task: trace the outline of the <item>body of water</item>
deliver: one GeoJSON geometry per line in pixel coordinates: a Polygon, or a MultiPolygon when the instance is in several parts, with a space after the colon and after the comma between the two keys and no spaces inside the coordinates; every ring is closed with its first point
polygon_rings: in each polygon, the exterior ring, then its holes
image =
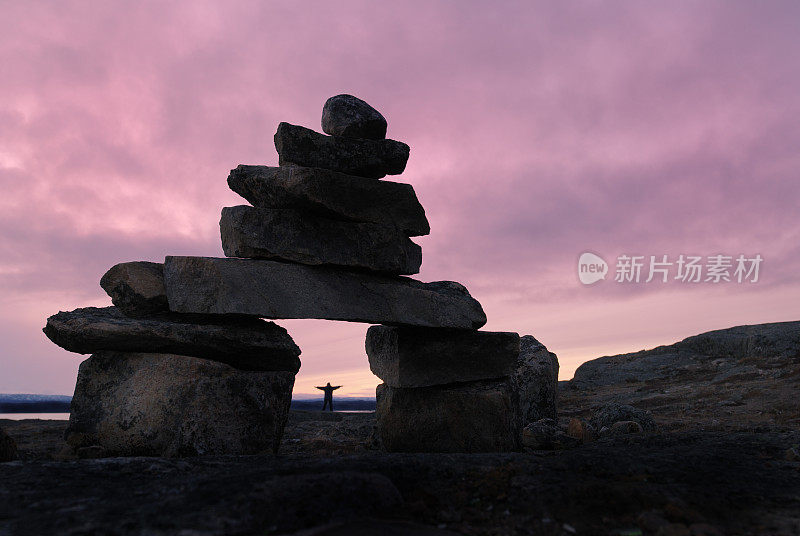
{"type": "Polygon", "coordinates": [[[0,419],[19,420],[28,419],[51,420],[68,420],[70,415],[69,413],[0,413],[0,419]]]}

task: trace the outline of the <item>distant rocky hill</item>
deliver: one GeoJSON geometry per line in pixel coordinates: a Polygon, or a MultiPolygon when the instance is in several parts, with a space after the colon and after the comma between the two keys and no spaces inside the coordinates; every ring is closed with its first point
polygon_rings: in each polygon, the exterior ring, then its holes
{"type": "MultiPolygon", "coordinates": [[[[0,413],[68,413],[70,409],[71,396],[61,395],[15,394],[6,394],[0,393],[0,413]]],[[[374,411],[376,406],[376,398],[346,397],[335,397],[336,411],[374,411]]],[[[291,408],[298,410],[315,411],[320,409],[323,402],[321,398],[298,398],[291,401],[291,408]]]]}
{"type": "Polygon", "coordinates": [[[0,393],[0,413],[53,413],[68,412],[71,400],[71,396],[59,395],[17,394],[4,394],[0,393]]]}
{"type": "MultiPolygon", "coordinates": [[[[334,406],[336,411],[374,411],[376,407],[376,398],[347,397],[334,397],[334,406]]],[[[291,402],[291,409],[295,410],[318,411],[323,407],[323,399],[321,398],[293,398],[291,402]]]]}
{"type": "Polygon", "coordinates": [[[31,402],[56,401],[61,402],[71,402],[71,396],[65,395],[53,395],[31,394],[8,394],[0,393],[0,402],[12,402],[16,403],[31,402]]]}
{"type": "Polygon", "coordinates": [[[651,410],[656,420],[669,427],[691,427],[697,425],[718,425],[744,427],[765,423],[788,425],[800,424],[800,344],[800,321],[732,327],[692,336],[674,344],[634,353],[602,357],[585,363],[578,368],[572,380],[560,383],[561,413],[566,416],[580,415],[607,402],[619,402],[651,410]]]}
{"type": "Polygon", "coordinates": [[[723,359],[718,363],[721,376],[755,371],[758,367],[770,363],[782,363],[787,358],[800,359],[800,322],[777,323],[741,326],[713,331],[689,337],[675,344],[633,353],[602,357],[582,364],[576,371],[572,383],[582,388],[667,378],[680,373],[682,369],[704,365],[714,359],[723,359]],[[736,361],[749,358],[762,359],[762,363],[740,363],[736,361]]]}

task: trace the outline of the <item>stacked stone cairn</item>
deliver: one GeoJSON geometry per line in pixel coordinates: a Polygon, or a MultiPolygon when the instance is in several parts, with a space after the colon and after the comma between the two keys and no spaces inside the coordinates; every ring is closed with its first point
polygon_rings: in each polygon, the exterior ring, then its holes
{"type": "Polygon", "coordinates": [[[477,330],[487,322],[481,306],[459,283],[445,281],[425,283],[404,276],[419,273],[422,249],[409,238],[429,234],[429,223],[411,185],[378,179],[404,172],[410,146],[386,138],[387,122],[379,112],[355,96],[339,95],[328,99],[322,113],[322,133],[281,122],[274,137],[280,166],[241,165],[229,173],[228,186],[251,204],[223,208],[220,226],[224,258],[166,256],[165,263],[127,262],[112,267],[99,282],[112,299],[113,307],[79,309],[50,316],[43,331],[56,344],[76,353],[93,354],[80,366],[66,439],[72,449],[99,449],[112,455],[149,455],[244,454],[278,449],[288,413],[300,351],[284,328],[264,319],[325,319],[378,324],[367,329],[366,348],[371,370],[385,382],[377,388],[378,433],[385,449],[392,451],[466,452],[518,450],[523,422],[555,416],[555,357],[530,336],[477,330]]]}

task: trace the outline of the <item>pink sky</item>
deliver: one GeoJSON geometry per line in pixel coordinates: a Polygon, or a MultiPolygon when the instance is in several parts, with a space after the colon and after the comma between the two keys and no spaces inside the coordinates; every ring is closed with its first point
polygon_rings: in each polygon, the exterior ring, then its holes
{"type": "MultiPolygon", "coordinates": [[[[483,305],[489,319],[485,329],[533,334],[559,356],[563,380],[585,359],[669,343],[692,334],[733,325],[800,319],[800,33],[800,5],[795,2],[567,2],[521,3],[413,2],[190,2],[185,3],[3,2],[0,9],[0,391],[71,394],[81,356],[57,348],[40,332],[48,315],[82,306],[111,304],[97,282],[109,266],[128,259],[162,261],[166,254],[222,256],[218,224],[221,207],[245,202],[226,188],[226,175],[237,163],[277,165],[272,136],[280,120],[319,129],[322,104],[328,96],[346,92],[361,96],[388,117],[388,136],[412,146],[407,171],[394,179],[413,184],[431,222],[432,234],[417,241],[423,246],[422,280],[460,280],[483,305]],[[618,255],[762,255],[761,279],[755,284],[619,284],[610,279],[585,288],[576,277],[577,256],[589,249],[612,263],[618,255]]],[[[363,345],[366,324],[280,320],[303,350],[295,394],[309,394],[326,381],[343,384],[342,395],[373,395],[378,380],[369,371],[363,345]]]]}

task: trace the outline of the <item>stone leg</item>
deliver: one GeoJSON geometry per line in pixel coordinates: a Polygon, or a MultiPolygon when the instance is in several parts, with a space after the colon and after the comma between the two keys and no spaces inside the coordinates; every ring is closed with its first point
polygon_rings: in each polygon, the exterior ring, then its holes
{"type": "Polygon", "coordinates": [[[80,365],[69,424],[65,437],[73,449],[98,444],[111,456],[179,456],[237,454],[251,454],[277,451],[288,416],[295,373],[286,371],[244,371],[216,361],[172,354],[130,353],[105,351],[94,354],[80,365]]]}
{"type": "Polygon", "coordinates": [[[385,449],[391,452],[502,452],[520,450],[521,424],[518,394],[511,379],[502,379],[417,388],[394,388],[382,383],[377,389],[377,409],[378,431],[385,449]]]}

